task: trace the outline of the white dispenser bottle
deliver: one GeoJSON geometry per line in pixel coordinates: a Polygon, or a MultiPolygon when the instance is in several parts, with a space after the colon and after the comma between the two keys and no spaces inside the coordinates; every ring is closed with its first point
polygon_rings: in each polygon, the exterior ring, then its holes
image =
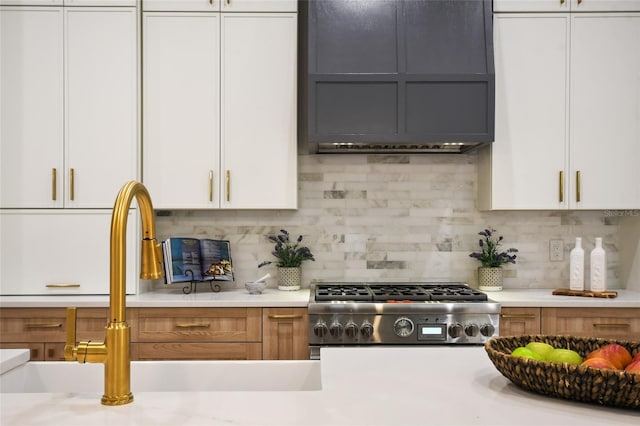
{"type": "Polygon", "coordinates": [[[606,265],[606,253],[602,246],[602,238],[595,238],[595,248],[591,251],[590,260],[590,291],[601,292],[606,291],[606,274],[607,270],[606,265]]]}
{"type": "Polygon", "coordinates": [[[570,282],[569,286],[570,290],[583,291],[584,289],[584,250],[582,247],[582,241],[581,237],[576,237],[575,247],[570,251],[570,282]]]}

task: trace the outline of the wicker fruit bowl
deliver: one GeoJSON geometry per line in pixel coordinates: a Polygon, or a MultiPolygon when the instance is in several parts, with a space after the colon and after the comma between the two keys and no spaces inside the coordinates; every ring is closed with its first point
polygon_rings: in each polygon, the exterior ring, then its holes
{"type": "Polygon", "coordinates": [[[511,351],[520,346],[525,346],[532,341],[540,341],[558,348],[564,348],[574,350],[584,358],[590,352],[609,343],[617,343],[628,349],[632,356],[640,351],[640,342],[632,342],[607,339],[541,335],[525,335],[494,338],[485,343],[485,349],[490,359],[501,374],[523,389],[544,395],[601,405],[635,409],[640,409],[640,374],[616,370],[600,369],[563,363],[555,363],[511,356],[511,351]]]}

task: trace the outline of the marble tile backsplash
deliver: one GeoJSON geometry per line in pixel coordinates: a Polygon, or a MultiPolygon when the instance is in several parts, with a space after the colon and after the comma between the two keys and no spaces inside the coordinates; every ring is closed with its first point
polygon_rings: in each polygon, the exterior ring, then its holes
{"type": "MultiPolygon", "coordinates": [[[[594,237],[602,237],[607,254],[609,288],[624,288],[619,272],[620,222],[624,217],[602,211],[525,211],[481,212],[476,209],[477,168],[475,155],[299,155],[299,210],[253,211],[200,210],[158,212],[157,229],[160,238],[183,236],[230,240],[236,286],[263,275],[268,270],[274,277],[269,283],[270,288],[276,286],[276,267],[256,268],[262,260],[274,260],[270,253],[274,246],[266,237],[277,234],[282,227],[295,236],[303,234],[303,243],[310,248],[316,260],[303,265],[303,287],[317,281],[429,281],[444,280],[463,281],[477,287],[476,269],[480,264],[468,255],[478,247],[478,232],[488,227],[497,229],[504,238],[503,248],[514,247],[519,250],[517,264],[505,266],[505,288],[553,288],[568,287],[568,258],[576,236],[581,236],[587,255],[585,280],[588,284],[588,254],[594,244],[594,237]],[[563,261],[549,261],[549,244],[551,239],[561,239],[564,244],[563,261]]],[[[165,285],[155,282],[154,287],[165,285]]]]}

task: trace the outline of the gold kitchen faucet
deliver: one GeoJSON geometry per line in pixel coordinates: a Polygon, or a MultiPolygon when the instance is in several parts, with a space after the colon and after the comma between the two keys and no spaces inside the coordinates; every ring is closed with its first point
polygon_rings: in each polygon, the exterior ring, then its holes
{"type": "Polygon", "coordinates": [[[110,283],[109,318],[104,341],[90,341],[76,342],[76,307],[67,308],[66,339],[64,353],[66,361],[77,361],[81,363],[103,363],[105,367],[104,395],[101,400],[103,405],[122,405],[134,401],[130,388],[130,327],[126,320],[126,234],[128,213],[134,196],[137,200],[142,224],[141,270],[140,278],[145,279],[154,279],[163,277],[161,248],[155,237],[154,211],[149,193],[142,183],[135,181],[130,181],[121,188],[116,199],[112,214],[110,241],[110,283]]]}

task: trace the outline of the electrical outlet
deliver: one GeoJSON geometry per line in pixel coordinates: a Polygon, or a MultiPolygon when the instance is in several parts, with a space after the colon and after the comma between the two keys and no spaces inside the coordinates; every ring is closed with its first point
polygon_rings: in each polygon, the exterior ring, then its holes
{"type": "Polygon", "coordinates": [[[563,261],[564,255],[563,240],[559,239],[552,239],[549,243],[549,261],[563,261]]]}

